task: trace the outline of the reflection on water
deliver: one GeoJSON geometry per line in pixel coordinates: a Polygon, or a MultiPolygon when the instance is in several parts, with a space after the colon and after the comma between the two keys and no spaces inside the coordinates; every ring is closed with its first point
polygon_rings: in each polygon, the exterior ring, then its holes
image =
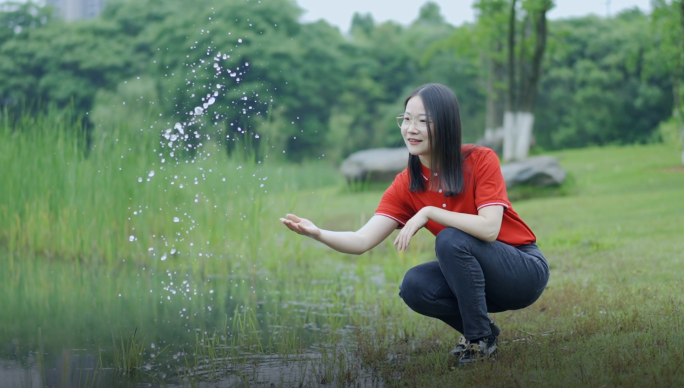
{"type": "Polygon", "coordinates": [[[43,388],[41,372],[35,367],[25,367],[17,362],[2,360],[0,362],[0,386],[7,387],[43,388]]]}
{"type": "Polygon", "coordinates": [[[206,363],[190,369],[180,371],[175,375],[163,377],[144,371],[131,375],[125,375],[111,368],[101,368],[90,354],[70,355],[68,361],[62,357],[57,359],[42,372],[38,366],[26,367],[16,362],[2,361],[0,368],[0,387],[18,387],[33,388],[52,387],[56,388],[79,387],[182,387],[199,386],[222,387],[250,386],[267,387],[311,387],[328,386],[335,381],[338,385],[360,387],[382,387],[382,381],[352,357],[341,351],[330,353],[321,353],[311,352],[295,355],[284,356],[276,355],[252,355],[233,360],[229,359],[213,360],[213,364],[206,363]]]}
{"type": "MultiPolygon", "coordinates": [[[[27,260],[15,264],[12,270],[0,273],[0,289],[6,301],[0,307],[0,387],[127,387],[190,386],[202,383],[212,387],[249,386],[317,386],[334,382],[356,386],[380,386],[380,381],[367,370],[354,355],[354,337],[357,330],[352,324],[350,317],[370,314],[356,298],[355,286],[359,281],[353,270],[338,263],[332,278],[313,279],[298,275],[279,277],[272,273],[241,273],[235,271],[209,276],[190,270],[124,268],[86,269],[70,263],[27,260]],[[113,368],[131,361],[131,355],[123,355],[132,347],[142,349],[136,356],[142,366],[130,374],[113,368]]],[[[365,273],[375,286],[382,286],[384,278],[381,273],[365,273]]]]}

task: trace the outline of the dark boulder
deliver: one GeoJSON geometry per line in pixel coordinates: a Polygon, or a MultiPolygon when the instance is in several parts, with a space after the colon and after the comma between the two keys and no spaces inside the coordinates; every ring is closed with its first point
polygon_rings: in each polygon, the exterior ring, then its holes
{"type": "Polygon", "coordinates": [[[340,170],[345,177],[350,181],[368,180],[372,182],[392,181],[396,175],[407,167],[409,154],[407,148],[403,147],[401,148],[383,148],[363,150],[352,154],[342,162],[340,170]]]}
{"type": "Polygon", "coordinates": [[[515,162],[504,165],[501,168],[504,179],[506,183],[506,187],[509,188],[519,184],[524,184],[538,187],[553,186],[560,185],[565,181],[566,175],[566,171],[560,167],[556,158],[549,156],[535,156],[520,162],[515,162]]]}

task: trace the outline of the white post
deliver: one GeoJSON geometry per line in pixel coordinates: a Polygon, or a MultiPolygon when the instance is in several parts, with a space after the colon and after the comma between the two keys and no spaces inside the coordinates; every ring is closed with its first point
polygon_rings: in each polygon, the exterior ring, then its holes
{"type": "Polygon", "coordinates": [[[531,140],[534,121],[534,114],[530,112],[519,112],[517,119],[517,135],[514,159],[520,161],[524,160],[528,157],[531,140]]]}
{"type": "Polygon", "coordinates": [[[517,126],[516,113],[511,111],[507,111],[504,113],[503,142],[503,160],[505,163],[514,160],[515,156],[515,144],[517,136],[517,126]]]}

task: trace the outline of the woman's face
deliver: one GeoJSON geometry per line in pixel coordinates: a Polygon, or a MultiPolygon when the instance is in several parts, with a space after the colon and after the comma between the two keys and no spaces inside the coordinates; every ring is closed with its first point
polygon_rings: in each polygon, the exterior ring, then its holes
{"type": "Polygon", "coordinates": [[[422,99],[418,96],[413,96],[407,103],[404,114],[404,119],[401,126],[401,130],[402,136],[410,154],[418,156],[422,164],[429,168],[430,152],[430,147],[428,133],[426,112],[422,99]]]}

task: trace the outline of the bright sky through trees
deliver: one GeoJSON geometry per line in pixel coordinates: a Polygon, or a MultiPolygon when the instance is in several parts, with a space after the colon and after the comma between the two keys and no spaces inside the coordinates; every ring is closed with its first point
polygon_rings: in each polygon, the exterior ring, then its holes
{"type": "MultiPolygon", "coordinates": [[[[392,19],[406,25],[417,17],[418,11],[425,1],[405,0],[348,0],[343,2],[323,0],[297,0],[298,4],[306,10],[303,21],[314,21],[322,18],[346,32],[349,28],[354,13],[371,13],[377,22],[381,22],[392,19]]],[[[626,9],[637,7],[646,12],[650,12],[650,0],[556,0],[556,6],[549,14],[550,19],[555,19],[594,14],[605,16],[610,12],[611,15],[626,9]]],[[[432,0],[440,6],[442,13],[451,24],[459,25],[466,21],[474,21],[474,16],[471,0],[432,0]]]]}

